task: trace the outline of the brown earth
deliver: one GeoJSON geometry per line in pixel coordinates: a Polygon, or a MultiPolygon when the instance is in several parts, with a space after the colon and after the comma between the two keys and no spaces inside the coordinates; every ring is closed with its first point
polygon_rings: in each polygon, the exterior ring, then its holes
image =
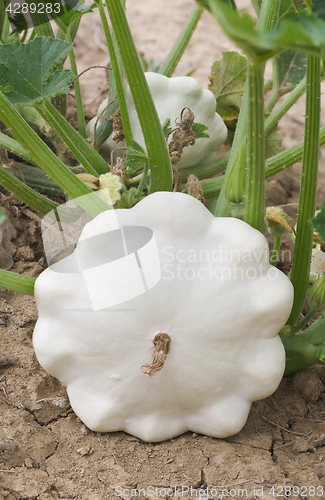
{"type": "MultiPolygon", "coordinates": [[[[219,500],[226,498],[269,500],[278,497],[307,499],[324,498],[325,482],[325,367],[316,367],[283,380],[275,394],[266,400],[254,403],[246,425],[240,433],[227,439],[216,439],[191,433],[157,444],[147,444],[122,432],[107,434],[90,432],[71,410],[64,387],[45,373],[36,360],[32,346],[32,335],[37,316],[34,298],[3,291],[0,298],[0,326],[2,345],[0,361],[0,499],[65,500],[99,500],[115,498],[120,491],[123,499],[139,497],[150,499],[178,497],[191,498],[187,488],[193,488],[192,497],[219,500]],[[178,487],[177,493],[167,489],[178,487]]],[[[128,4],[128,14],[137,45],[147,59],[154,58],[162,63],[193,5],[190,0],[134,0],[128,4]]],[[[39,218],[11,198],[1,197],[11,222],[7,222],[2,242],[4,252],[0,257],[17,272],[36,277],[45,266],[40,239],[39,218]]],[[[211,64],[220,57],[223,50],[232,50],[232,46],[217,27],[212,17],[205,13],[181,63],[185,75],[190,69],[197,68],[194,74],[205,88],[211,64]]],[[[107,64],[108,58],[98,16],[94,14],[84,17],[76,42],[76,51],[80,71],[94,64],[107,64]]],[[[288,212],[294,219],[297,207],[300,166],[296,166],[267,182],[268,204],[286,204],[288,212]]],[[[89,118],[94,115],[98,105],[106,96],[107,84],[102,70],[93,70],[81,78],[85,104],[89,118]]],[[[302,137],[304,110],[302,99],[279,124],[284,146],[289,147],[302,137]]],[[[318,203],[325,198],[325,150],[321,150],[318,203]]],[[[243,0],[242,6],[249,6],[249,0],[243,0]]]]}

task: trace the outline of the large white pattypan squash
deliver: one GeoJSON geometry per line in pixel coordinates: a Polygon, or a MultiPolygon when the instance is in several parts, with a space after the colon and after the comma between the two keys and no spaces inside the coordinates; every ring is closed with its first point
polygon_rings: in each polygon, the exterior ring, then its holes
{"type": "MultiPolygon", "coordinates": [[[[196,79],[191,77],[175,77],[169,78],[158,73],[149,72],[145,74],[162,126],[166,119],[170,119],[172,128],[176,127],[175,120],[179,122],[183,109],[188,108],[194,113],[195,123],[200,123],[208,127],[206,131],[210,138],[198,138],[193,146],[184,147],[181,158],[177,163],[177,168],[191,167],[200,163],[201,165],[214,161],[218,147],[227,139],[227,129],[221,117],[216,112],[216,100],[211,91],[202,88],[196,79]]],[[[135,141],[145,148],[145,143],[129,87],[127,85],[125,92],[131,127],[135,141]]],[[[111,134],[100,150],[104,155],[116,147],[127,146],[124,142],[115,143],[111,134]]],[[[97,116],[88,123],[86,135],[91,136],[94,132],[94,128],[97,116]]],[[[109,103],[107,98],[98,109],[98,117],[109,103]]],[[[99,118],[98,125],[104,120],[104,114],[99,118]]]]}
{"type": "Polygon", "coordinates": [[[102,432],[123,430],[149,442],[172,438],[188,430],[216,437],[225,437],[238,432],[245,424],[252,401],[266,397],[275,391],[283,375],[285,360],[284,348],[277,334],[289,316],[293,299],[292,286],[286,276],[268,263],[269,255],[268,245],[263,235],[240,220],[233,218],[216,218],[196,199],[186,194],[159,192],[150,195],[130,210],[111,210],[102,213],[84,227],[75,251],[43,272],[36,281],[35,294],[39,315],[33,338],[36,355],[46,371],[66,385],[72,407],[84,423],[93,430],[102,432]]]}

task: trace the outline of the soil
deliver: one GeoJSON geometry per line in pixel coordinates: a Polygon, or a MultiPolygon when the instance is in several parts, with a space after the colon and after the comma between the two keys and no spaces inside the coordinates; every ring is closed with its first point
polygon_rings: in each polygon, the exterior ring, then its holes
{"type": "MultiPolygon", "coordinates": [[[[49,500],[94,500],[113,499],[119,495],[123,498],[167,499],[173,497],[215,499],[227,498],[269,500],[278,497],[309,499],[324,498],[325,481],[325,367],[315,367],[289,378],[284,378],[277,391],[268,399],[253,403],[246,426],[240,433],[227,439],[216,439],[189,432],[170,441],[148,444],[122,432],[102,434],[89,431],[71,409],[64,387],[55,379],[47,375],[39,365],[33,352],[32,335],[37,316],[35,300],[31,297],[1,290],[0,301],[0,327],[2,343],[0,362],[0,500],[26,499],[49,500]]],[[[162,63],[194,3],[186,0],[134,0],[128,4],[127,12],[137,45],[149,61],[152,57],[162,63]]],[[[40,241],[40,218],[7,194],[2,194],[1,202],[9,217],[2,235],[1,263],[7,268],[31,276],[37,276],[46,266],[40,241]]],[[[222,51],[234,49],[209,14],[205,13],[180,65],[184,74],[195,68],[194,75],[205,88],[211,64],[220,57],[222,51]]],[[[76,51],[80,72],[91,65],[108,64],[108,57],[97,13],[83,18],[76,42],[76,51]]],[[[289,215],[295,219],[298,197],[300,164],[267,182],[268,205],[284,204],[289,215]]],[[[89,118],[95,115],[98,104],[106,97],[107,83],[104,69],[94,69],[83,76],[81,80],[86,110],[89,118]]],[[[281,122],[279,128],[285,148],[302,138],[304,110],[302,99],[281,122]]],[[[320,168],[318,204],[325,198],[325,148],[320,151],[320,168]]],[[[248,0],[243,0],[241,6],[251,5],[248,0]]],[[[288,238],[285,248],[292,249],[288,238]]]]}

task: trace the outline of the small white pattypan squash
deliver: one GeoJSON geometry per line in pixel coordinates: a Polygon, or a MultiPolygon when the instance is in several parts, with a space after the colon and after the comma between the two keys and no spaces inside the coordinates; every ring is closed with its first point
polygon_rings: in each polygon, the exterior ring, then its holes
{"type": "MultiPolygon", "coordinates": [[[[172,128],[176,127],[175,120],[179,121],[183,110],[188,107],[194,114],[194,123],[201,123],[209,128],[205,131],[210,138],[198,138],[193,146],[188,146],[183,150],[181,158],[177,163],[177,168],[191,167],[199,164],[203,165],[215,160],[217,148],[227,139],[227,129],[222,119],[216,112],[216,100],[211,91],[202,88],[196,79],[191,77],[175,77],[169,78],[158,73],[149,72],[145,74],[162,126],[166,120],[170,119],[172,128]]],[[[135,141],[145,148],[145,143],[129,87],[125,89],[126,100],[130,118],[130,122],[135,141]]],[[[113,139],[113,133],[103,145],[101,151],[104,155],[116,147],[123,147],[127,144],[123,142],[116,143],[113,139]]],[[[88,123],[87,130],[87,136],[91,136],[94,132],[94,128],[97,116],[88,123]]],[[[98,109],[98,117],[109,103],[107,98],[98,109]]],[[[104,120],[103,116],[99,118],[98,125],[104,120]]]]}
{"type": "Polygon", "coordinates": [[[216,437],[225,437],[238,432],[245,424],[252,401],[265,398],[275,391],[284,372],[285,354],[278,332],[285,323],[292,307],[293,291],[291,283],[283,273],[269,264],[269,248],[263,235],[240,220],[233,218],[216,218],[195,198],[183,193],[158,192],[150,195],[129,210],[110,210],[102,213],[85,226],[73,253],[45,270],[36,281],[35,294],[39,315],[33,338],[37,358],[46,371],[66,385],[72,408],[90,429],[101,432],[123,430],[146,441],[153,442],[172,438],[188,430],[216,437]]]}

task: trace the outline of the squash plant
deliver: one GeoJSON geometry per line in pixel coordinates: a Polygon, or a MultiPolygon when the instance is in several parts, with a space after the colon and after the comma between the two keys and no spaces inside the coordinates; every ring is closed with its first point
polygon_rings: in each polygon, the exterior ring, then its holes
{"type": "MultiPolygon", "coordinates": [[[[120,0],[95,0],[94,5],[77,4],[54,19],[59,29],[55,36],[47,17],[32,14],[34,29],[28,41],[25,27],[16,21],[16,31],[10,33],[8,11],[2,1],[0,16],[0,107],[1,185],[45,217],[44,227],[78,221],[82,212],[90,221],[74,241],[77,250],[48,268],[37,280],[1,270],[0,287],[36,296],[40,316],[34,335],[35,351],[43,367],[66,384],[75,412],[95,430],[126,430],[148,440],[166,439],[189,429],[221,437],[238,431],[245,422],[251,401],[267,396],[276,389],[285,368],[287,375],[315,364],[325,364],[324,276],[320,276],[311,288],[309,284],[315,225],[319,238],[325,240],[324,208],[315,218],[319,146],[325,144],[325,128],[320,126],[320,100],[325,41],[325,23],[321,0],[253,0],[258,20],[238,11],[235,0],[201,0],[194,4],[189,17],[165,62],[149,80],[169,82],[161,91],[172,86],[172,76],[204,9],[208,10],[244,54],[228,53],[214,64],[210,90],[214,93],[212,118],[222,116],[233,138],[230,152],[207,164],[203,159],[176,167],[185,150],[189,158],[195,141],[212,141],[204,116],[184,102],[178,110],[174,94],[166,92],[167,120],[160,118],[155,92],[151,92],[120,0]],[[89,15],[94,8],[99,10],[110,56],[110,86],[107,104],[102,107],[87,136],[73,43],[81,15],[89,15]],[[285,215],[276,210],[267,213],[267,223],[276,240],[270,261],[263,233],[265,214],[265,179],[296,163],[302,158],[303,169],[293,259],[289,279],[274,267],[284,228],[288,226],[285,215]],[[148,244],[156,266],[163,248],[172,248],[170,259],[186,253],[188,261],[178,270],[186,272],[200,250],[212,255],[221,248],[236,250],[230,259],[224,254],[208,282],[201,281],[207,265],[185,283],[179,275],[164,283],[155,266],[149,268],[140,258],[148,244]],[[306,91],[305,136],[301,142],[284,151],[269,150],[269,140],[281,118],[306,91]],[[73,81],[78,113],[78,132],[66,119],[66,96],[73,81]],[[135,272],[146,282],[125,300],[130,301],[130,311],[114,309],[135,278],[135,272]],[[265,102],[264,64],[271,58],[274,64],[270,98],[265,102]],[[106,142],[114,137],[126,143],[109,160],[103,153],[106,142]],[[60,207],[46,194],[63,193],[76,202],[60,207]],[[119,272],[107,273],[103,267],[109,253],[109,261],[120,262],[119,272]],[[117,250],[127,246],[128,266],[117,250]],[[245,279],[234,279],[234,268],[244,273],[245,279]],[[22,160],[14,163],[4,151],[11,152],[22,160]],[[115,235],[113,241],[104,239],[109,227],[115,235]],[[69,57],[72,71],[63,68],[63,61],[69,57]],[[309,313],[301,315],[308,295],[309,313]],[[135,402],[147,400],[135,413],[135,402]],[[209,212],[201,203],[209,199],[209,212]],[[227,80],[232,87],[223,93],[227,80]],[[140,230],[134,237],[132,226],[140,230]],[[254,279],[247,277],[253,268],[254,279]],[[109,26],[105,6],[113,28],[109,26]]],[[[185,95],[190,93],[191,79],[181,78],[185,95]]]]}

